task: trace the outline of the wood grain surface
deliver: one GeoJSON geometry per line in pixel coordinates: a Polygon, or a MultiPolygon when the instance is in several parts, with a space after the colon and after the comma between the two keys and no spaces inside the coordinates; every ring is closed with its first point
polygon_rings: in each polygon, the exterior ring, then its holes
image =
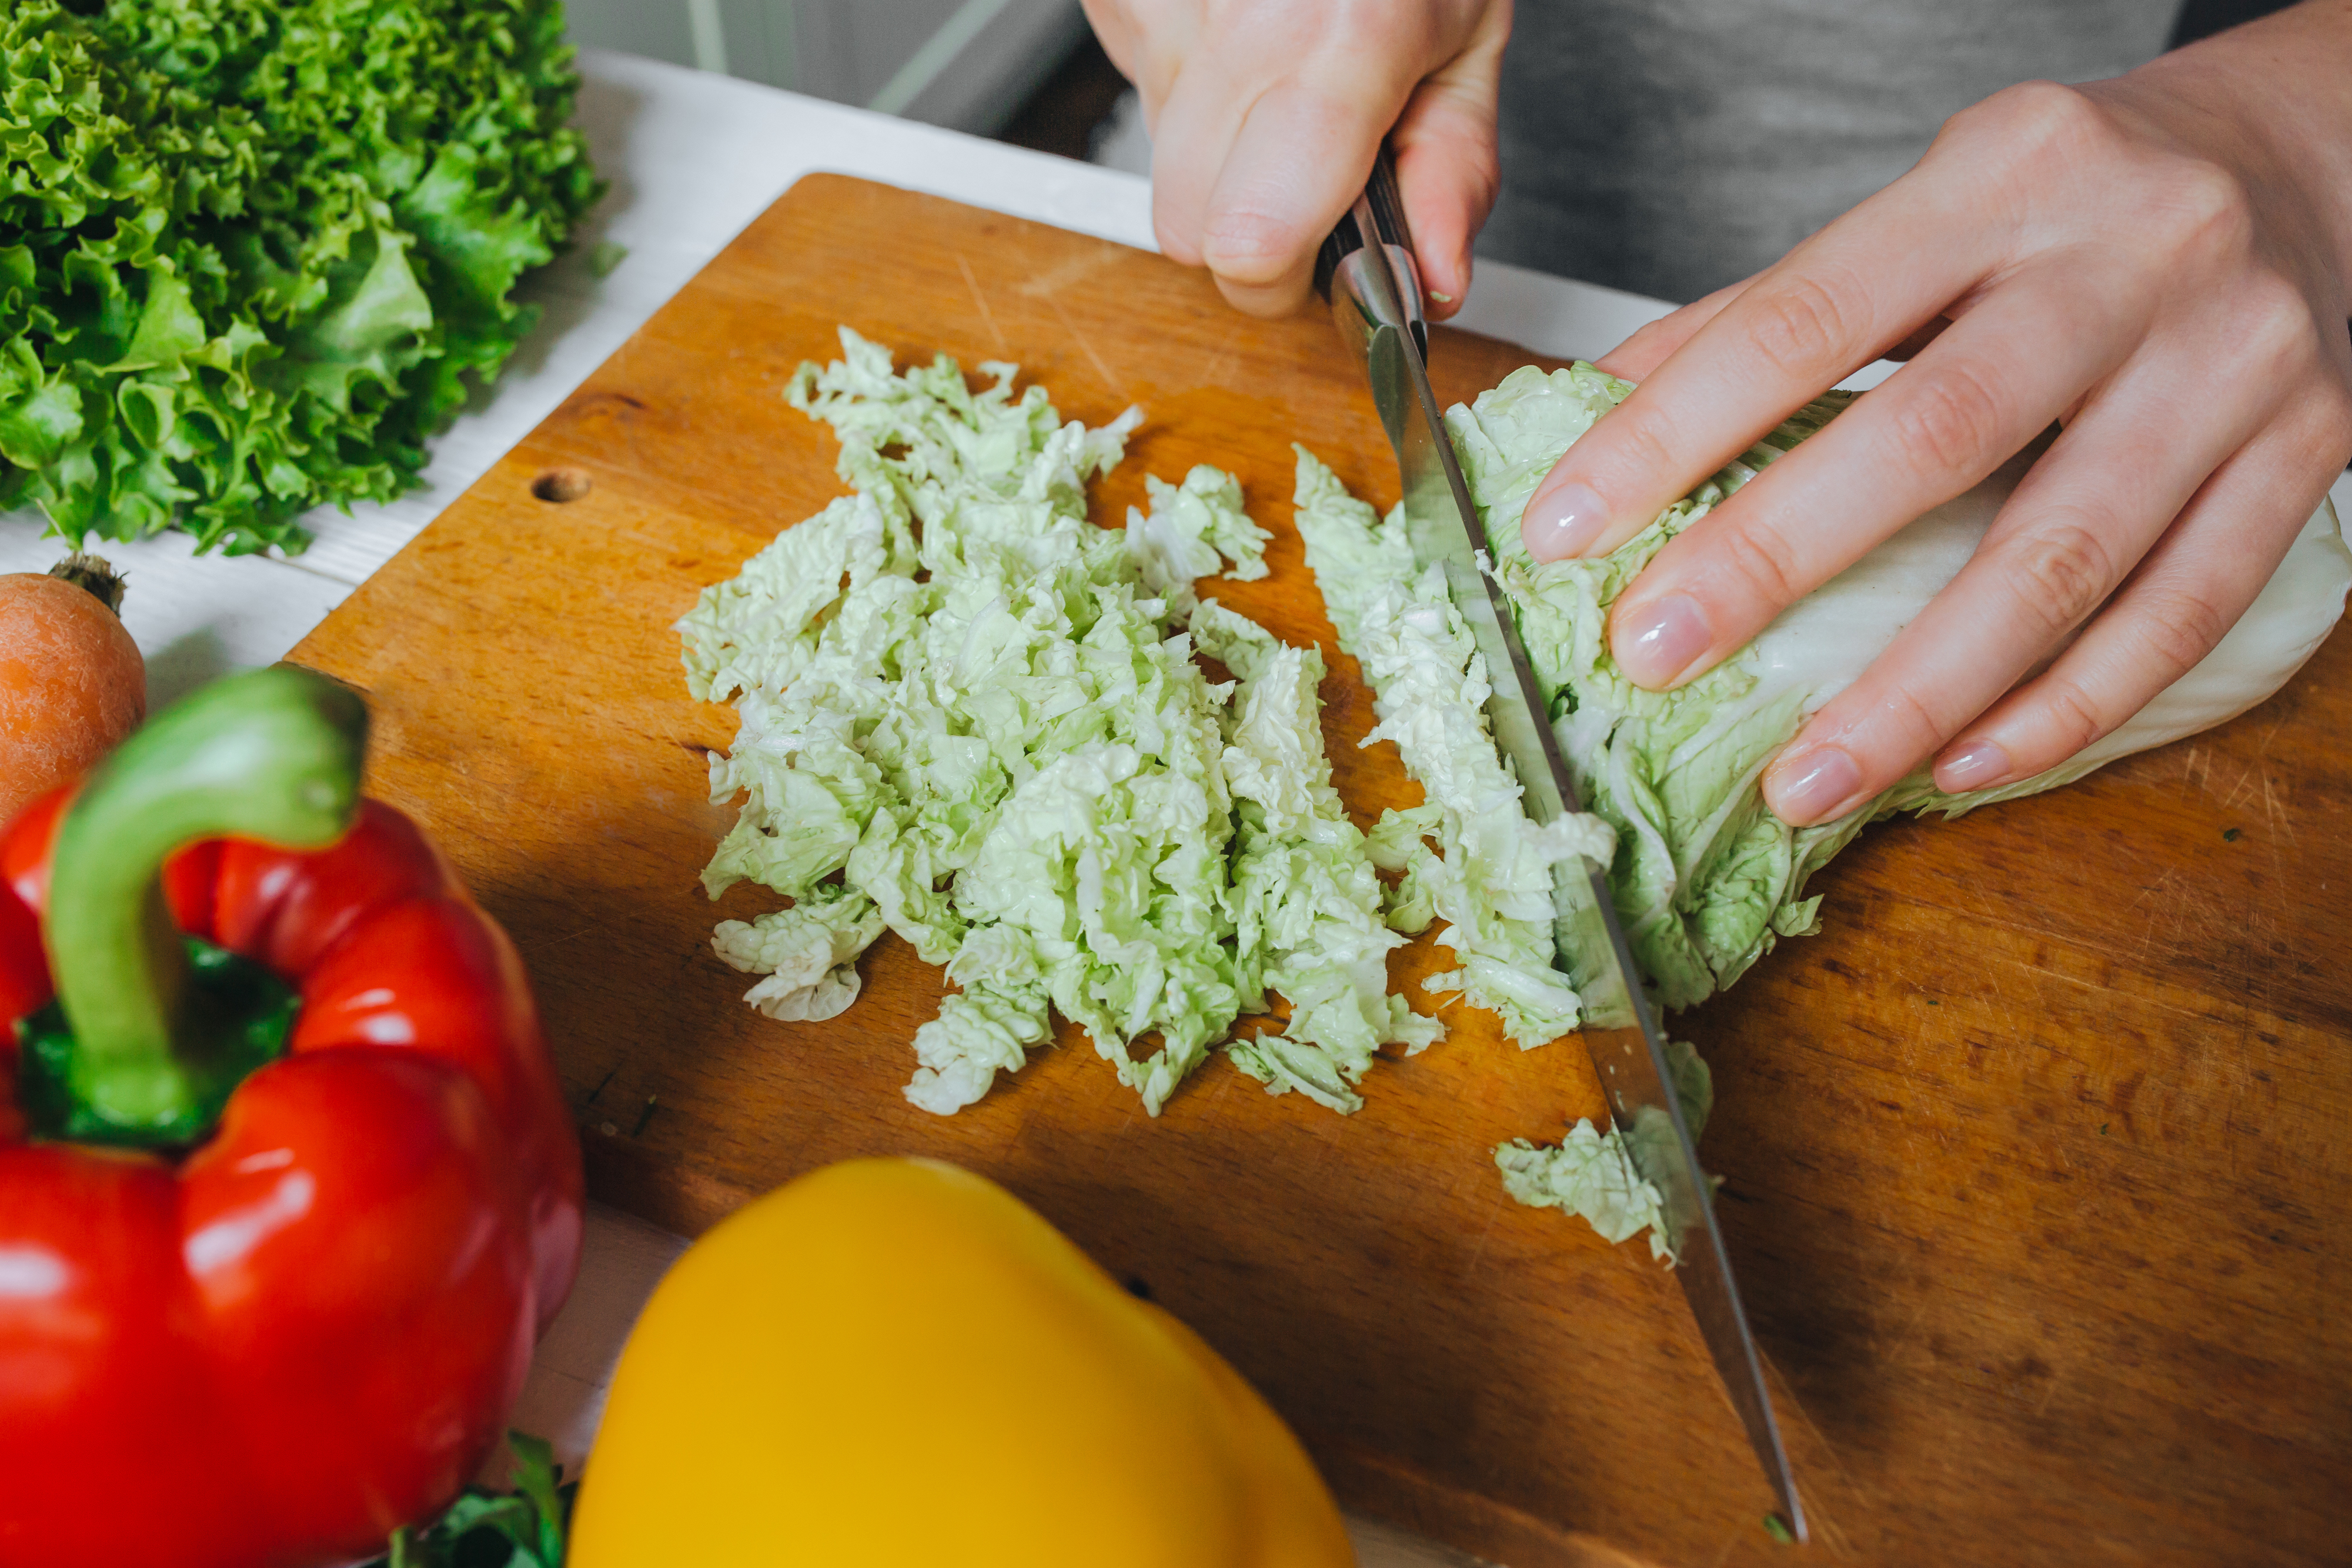
{"type": "MultiPolygon", "coordinates": [[[[671,624],[702,589],[838,492],[833,436],[779,396],[799,361],[831,356],[841,321],[910,357],[1012,358],[1090,423],[1139,402],[1150,416],[1096,512],[1114,523],[1156,474],[1210,460],[1237,472],[1274,539],[1267,580],[1213,591],[1330,660],[1325,722],[1343,794],[1361,815],[1415,797],[1389,748],[1356,749],[1371,718],[1353,663],[1338,653],[1288,518],[1294,437],[1384,504],[1397,482],[1368,399],[1320,318],[1257,323],[1225,309],[1203,278],[1149,255],[877,185],[815,176],[795,187],[532,434],[292,654],[366,691],[378,718],[372,789],[423,819],[528,956],[602,1197],[689,1233],[803,1170],[853,1154],[920,1151],[994,1176],[1218,1345],[1297,1425],[1349,1503],[1519,1568],[1574,1563],[1787,1562],[1760,1527],[1770,1502],[1672,1281],[1638,1244],[1611,1249],[1579,1223],[1507,1201],[1487,1151],[1603,1106],[1575,1041],[1522,1054],[1459,1007],[1441,1047],[1374,1071],[1354,1118],[1264,1091],[1215,1060],[1153,1122],[1076,1031],[951,1120],[917,1112],[898,1092],[942,981],[892,937],[872,949],[856,1008],[822,1025],[770,1022],[737,1000],[749,983],[709,952],[710,925],[778,902],[753,886],[706,902],[696,875],[734,812],[707,799],[705,755],[731,738],[732,712],[688,700],[671,624]],[[561,469],[584,495],[546,502],[533,486],[561,469]]],[[[1702,1155],[1727,1180],[1719,1205],[1825,1560],[1882,1563],[2343,1563],[2352,1422],[2346,1200],[2352,994],[2342,907],[2352,892],[2352,645],[2340,632],[2285,694],[2217,732],[2124,762],[2061,792],[1944,823],[1881,825],[1821,876],[1825,934],[1783,944],[1731,990],[1676,1022],[1714,1064],[1719,1097],[1702,1155]]],[[[1526,358],[1505,344],[1442,331],[1433,356],[1442,398],[1471,396],[1526,358]]],[[[1400,981],[1445,964],[1425,942],[1398,956],[1400,981]]]]}

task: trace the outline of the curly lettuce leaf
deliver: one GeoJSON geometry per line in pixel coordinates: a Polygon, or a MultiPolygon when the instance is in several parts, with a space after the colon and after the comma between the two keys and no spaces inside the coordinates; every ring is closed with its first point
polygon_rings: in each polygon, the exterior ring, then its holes
{"type": "Polygon", "coordinates": [[[303,547],[298,515],[317,506],[391,497],[415,482],[427,441],[467,400],[469,382],[494,377],[536,316],[510,296],[521,273],[548,260],[601,190],[569,120],[577,84],[553,0],[110,0],[100,7],[23,0],[0,25],[0,508],[37,504],[57,537],[130,538],[175,526],[229,553],[303,547]]]}

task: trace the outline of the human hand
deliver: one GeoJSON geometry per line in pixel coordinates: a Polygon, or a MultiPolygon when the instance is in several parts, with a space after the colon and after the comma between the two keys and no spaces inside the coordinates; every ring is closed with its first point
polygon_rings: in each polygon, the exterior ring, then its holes
{"type": "Polygon", "coordinates": [[[1162,252],[1187,266],[1207,266],[1229,302],[1256,315],[1285,315],[1306,298],[1320,243],[1361,192],[1384,134],[1390,135],[1433,319],[1451,316],[1470,286],[1472,241],[1493,205],[1497,187],[1496,120],[1501,53],[1509,30],[1512,0],[1085,0],[1085,8],[1108,54],[1139,89],[1153,143],[1154,224],[1162,252]]]}
{"type": "Polygon", "coordinates": [[[1678,685],[1733,653],[1786,608],[1919,514],[1972,486],[2056,420],[2064,429],[2027,474],[1966,568],[1852,686],[1828,703],[1766,772],[1765,796],[1783,820],[1801,826],[1850,812],[1933,756],[1936,786],[1955,794],[2023,779],[2060,763],[2128,718],[2210,651],[2256,597],[2352,450],[2352,367],[2344,258],[2352,253],[2352,5],[2305,5],[2103,83],[2015,87],[1953,118],[1916,169],[1805,242],[1776,267],[1645,328],[1601,363],[1641,386],[1568,453],[1529,499],[1522,536],[1538,559],[1606,554],[1803,402],[1877,357],[1911,357],[1893,377],[1660,551],[1612,607],[1612,650],[1630,678],[1651,689],[1678,685]]]}

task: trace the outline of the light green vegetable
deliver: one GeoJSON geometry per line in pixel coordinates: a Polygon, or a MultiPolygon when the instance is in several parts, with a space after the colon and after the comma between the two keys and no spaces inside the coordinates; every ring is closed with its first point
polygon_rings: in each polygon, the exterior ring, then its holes
{"type": "Polygon", "coordinates": [[[1383,520],[1342,488],[1327,466],[1299,447],[1294,516],[1343,647],[1360,661],[1381,721],[1365,742],[1392,741],[1427,799],[1420,809],[1385,813],[1372,836],[1375,862],[1403,875],[1391,917],[1402,929],[1419,930],[1433,917],[1446,922],[1442,940],[1456,951],[1462,966],[1424,982],[1433,990],[1455,991],[1501,1017],[1507,1031],[1523,1049],[1544,1045],[1577,1026],[1581,1000],[1552,964],[1555,869],[1580,855],[1606,864],[1613,852],[1610,830],[1592,816],[1570,816],[1538,830],[1519,808],[1520,789],[1497,753],[1482,709],[1489,691],[1485,669],[1435,569],[1415,572],[1399,512],[1383,520]]]}
{"type": "Polygon", "coordinates": [[[1119,460],[1135,412],[1100,431],[1062,422],[1038,387],[1013,395],[1013,366],[989,365],[995,384],[974,393],[952,361],[896,373],[885,351],[844,329],[842,361],[801,370],[787,395],[841,435],[840,472],[856,491],[779,538],[679,622],[691,690],[740,710],[737,743],[711,765],[714,799],[745,801],[704,875],[712,896],[747,878],[794,901],[789,908],[718,927],[713,946],[734,967],[764,977],[745,998],[777,1018],[826,1019],[855,1000],[856,956],[885,928],[895,931],[961,988],[917,1034],[910,1101],[942,1114],[970,1104],[1048,1037],[1054,1011],[1076,1021],[1154,1114],[1243,1014],[1289,1001],[1287,1026],[1235,1048],[1244,1071],[1346,1111],[1380,1044],[1426,1045],[1441,1030],[1386,993],[1385,956],[1399,940],[1380,918],[1380,888],[1365,845],[1331,786],[1314,695],[1321,660],[1193,593],[1192,580],[1231,559],[1238,576],[1262,576],[1265,540],[1229,475],[1197,467],[1180,486],[1150,481],[1151,509],[1120,533],[1087,520],[1087,481],[1119,460]],[[1187,620],[1236,679],[1213,685],[1193,657],[1187,620]]]}
{"type": "Polygon", "coordinates": [[[1228,560],[1232,567],[1223,574],[1237,580],[1256,580],[1267,575],[1263,553],[1270,536],[1244,514],[1240,484],[1231,476],[1206,465],[1195,466],[1180,487],[1148,475],[1145,484],[1151,505],[1149,515],[1130,507],[1124,538],[1147,591],[1168,601],[1170,618],[1181,622],[1189,617],[1197,601],[1192,584],[1198,578],[1218,574],[1228,560]]]}
{"type": "Polygon", "coordinates": [[[1237,981],[1245,1012],[1262,1011],[1268,989],[1286,997],[1293,1009],[1285,1029],[1229,1046],[1230,1060],[1277,1093],[1294,1089],[1335,1110],[1352,1113],[1362,1103],[1352,1088],[1370,1067],[1378,1046],[1400,1042],[1411,1055],[1443,1037],[1443,1024],[1413,1013],[1387,989],[1386,955],[1403,941],[1382,920],[1381,888],[1363,836],[1346,815],[1323,747],[1317,690],[1326,670],[1318,651],[1284,646],[1262,628],[1210,600],[1194,612],[1191,624],[1201,649],[1236,674],[1239,689],[1225,709],[1224,769],[1238,816],[1229,904],[1235,922],[1237,981]]]}
{"type": "MultiPolygon", "coordinates": [[[[1579,1118],[1559,1145],[1538,1146],[1520,1138],[1496,1147],[1493,1155],[1507,1193],[1517,1201],[1533,1207],[1555,1207],[1583,1218],[1609,1242],[1621,1242],[1648,1229],[1653,1258],[1664,1262],[1675,1260],[1660,1223],[1662,1198],[1654,1186],[1636,1173],[1618,1130],[1599,1131],[1589,1119],[1579,1118]]],[[[1688,1042],[1669,1040],[1666,1049],[1668,1064],[1692,1139],[1699,1136],[1712,1108],[1712,1082],[1705,1062],[1688,1042]]]]}
{"type": "Polygon", "coordinates": [[[1540,1148],[1525,1140],[1513,1140],[1497,1147],[1494,1156],[1507,1191],[1517,1202],[1534,1207],[1556,1207],[1584,1219],[1609,1242],[1622,1242],[1648,1229],[1653,1256],[1663,1262],[1673,1258],[1661,1224],[1661,1199],[1656,1188],[1635,1173],[1616,1129],[1601,1134],[1589,1119],[1579,1119],[1559,1145],[1540,1148]]]}

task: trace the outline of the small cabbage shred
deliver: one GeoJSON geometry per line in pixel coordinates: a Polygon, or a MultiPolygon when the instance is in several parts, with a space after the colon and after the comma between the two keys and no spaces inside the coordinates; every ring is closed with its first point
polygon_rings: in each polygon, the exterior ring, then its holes
{"type": "MultiPolygon", "coordinates": [[[[1845,409],[1857,394],[1834,392],[1805,408],[1606,558],[1538,564],[1524,549],[1517,525],[1528,496],[1570,445],[1633,388],[1583,362],[1553,372],[1525,367],[1445,420],[1579,793],[1615,839],[1611,887],[1643,969],[1666,1008],[1686,1008],[1732,982],[1780,938],[1819,930],[1819,897],[1804,897],[1805,883],[1868,822],[1899,811],[1958,813],[2065,784],[2114,758],[2213,727],[2263,700],[2294,675],[2342,614],[2352,563],[2332,509],[2315,513],[2254,606],[2212,653],[2133,720],[2061,767],[1995,790],[1947,796],[1922,772],[1837,821],[1791,830],[1762,804],[1760,773],[1808,717],[1853,680],[1965,564],[2034,455],[2024,453],[1976,489],[1925,515],[1780,616],[1739,653],[1702,677],[1666,694],[1637,689],[1614,666],[1604,635],[1609,607],[1659,548],[1845,409]]],[[[1376,858],[1405,877],[1391,897],[1391,921],[1406,929],[1442,915],[1465,967],[1447,981],[1499,1015],[1522,1046],[1538,1044],[1574,1022],[1531,892],[1541,852],[1512,851],[1531,833],[1490,746],[1474,745],[1486,677],[1439,580],[1415,570],[1399,512],[1381,521],[1301,450],[1298,523],[1342,646],[1360,659],[1383,723],[1428,802],[1385,817],[1371,834],[1376,858]]],[[[1617,1135],[1580,1121],[1555,1148],[1515,1140],[1495,1153],[1513,1197],[1580,1214],[1613,1240],[1634,1235],[1655,1218],[1657,1195],[1635,1175],[1617,1135]]],[[[1675,1063],[1687,1110],[1695,1053],[1675,1063]]]]}
{"type": "Polygon", "coordinates": [[[1247,517],[1233,476],[1202,465],[1176,484],[1149,481],[1150,507],[1116,531],[1087,520],[1087,483],[1118,462],[1139,410],[1097,430],[1062,420],[1039,386],[1014,393],[1015,366],[982,365],[993,384],[975,392],[950,359],[898,373],[887,351],[844,328],[840,361],[801,367],[786,396],[837,432],[846,495],[781,536],[678,622],[691,691],[738,708],[739,737],[710,767],[714,800],[745,800],[703,875],[711,897],[747,879],[792,900],[788,908],[717,926],[713,949],[756,982],[745,1000],[776,1019],[825,1019],[855,1002],[859,953],[892,930],[960,988],[917,1033],[909,1101],[943,1115],[974,1103],[1049,1037],[1053,1012],[1077,1021],[1153,1115],[1244,1015],[1287,1000],[1287,1020],[1228,1048],[1234,1063],[1267,1085],[1348,1113],[1381,1046],[1422,1050],[1444,1031],[1387,990],[1385,956],[1403,940],[1388,924],[1370,849],[1334,790],[1318,718],[1322,659],[1193,591],[1194,580],[1226,566],[1236,578],[1263,577],[1266,533],[1247,517]],[[1196,644],[1234,677],[1213,684],[1193,656],[1196,644]]]}

